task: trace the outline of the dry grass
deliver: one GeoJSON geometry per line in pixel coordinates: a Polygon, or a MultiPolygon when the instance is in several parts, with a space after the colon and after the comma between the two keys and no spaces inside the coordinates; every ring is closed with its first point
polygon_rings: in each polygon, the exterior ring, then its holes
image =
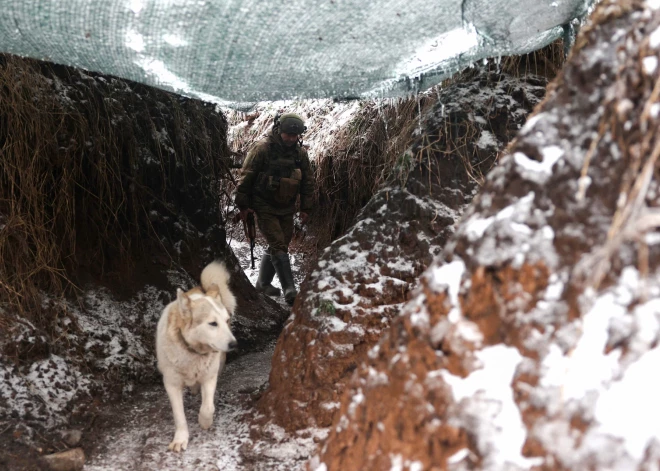
{"type": "Polygon", "coordinates": [[[319,208],[312,220],[310,226],[317,248],[321,249],[340,236],[353,224],[358,213],[383,183],[392,178],[405,181],[411,159],[405,152],[412,142],[415,129],[419,126],[420,116],[426,112],[434,101],[429,93],[404,99],[364,102],[354,118],[336,134],[332,145],[319,156],[316,171],[316,198],[319,208]]]}
{"type": "Polygon", "coordinates": [[[501,66],[503,72],[516,77],[524,77],[528,75],[542,76],[551,81],[559,72],[565,63],[566,58],[564,55],[564,43],[562,39],[558,39],[547,46],[543,48],[524,55],[512,56],[508,56],[502,59],[501,66]]]}
{"type": "Polygon", "coordinates": [[[98,79],[72,70],[3,55],[0,59],[0,249],[0,312],[4,311],[5,320],[19,314],[38,321],[41,310],[40,290],[57,297],[75,288],[72,275],[82,268],[98,276],[127,269],[144,253],[160,243],[147,210],[156,206],[176,216],[176,209],[170,203],[172,192],[198,177],[198,172],[207,171],[218,178],[229,173],[225,118],[209,119],[210,113],[190,100],[135,84],[131,87],[124,82],[112,78],[98,79]],[[145,147],[153,160],[147,168],[144,164],[145,147]]]}
{"type": "MultiPolygon", "coordinates": [[[[520,55],[506,56],[499,58],[492,58],[487,60],[485,66],[489,70],[493,70],[504,73],[511,76],[523,79],[529,75],[544,77],[550,82],[557,75],[562,68],[566,60],[564,53],[564,44],[562,39],[558,39],[545,47],[527,54],[520,55]]],[[[439,88],[445,88],[456,83],[461,83],[472,79],[479,70],[473,67],[469,67],[445,80],[439,86],[439,88]]]]}
{"type": "MultiPolygon", "coordinates": [[[[165,147],[171,146],[184,164],[192,153],[201,157],[226,184],[220,183],[213,189],[219,196],[219,206],[223,220],[230,218],[232,180],[229,160],[215,158],[220,154],[228,154],[227,148],[217,149],[210,135],[200,137],[199,129],[208,130],[214,127],[201,113],[191,116],[191,108],[184,109],[179,99],[170,95],[166,100],[175,125],[168,135],[177,137],[176,142],[159,143],[158,134],[164,125],[155,110],[146,110],[147,103],[137,101],[128,105],[110,96],[94,93],[87,96],[79,90],[76,96],[67,96],[55,74],[47,75],[38,63],[7,57],[0,66],[0,105],[3,119],[0,125],[0,150],[2,154],[0,204],[0,301],[6,312],[41,312],[39,290],[60,295],[73,287],[71,272],[93,260],[102,274],[130,266],[150,244],[160,244],[146,210],[149,201],[158,200],[167,208],[168,188],[184,183],[187,177],[172,179],[170,157],[165,147]],[[149,141],[160,172],[147,174],[140,170],[139,142],[149,141]],[[136,128],[131,116],[137,113],[147,124],[136,128]]],[[[318,158],[316,195],[319,208],[309,226],[317,248],[322,248],[341,235],[354,223],[357,213],[388,178],[404,182],[413,163],[424,157],[424,147],[414,156],[407,153],[421,116],[433,105],[435,95],[432,91],[415,97],[364,103],[355,117],[336,134],[332,145],[318,158]]],[[[530,55],[502,59],[501,68],[508,73],[553,75],[564,61],[561,41],[530,55]]],[[[240,154],[272,124],[266,121],[243,134],[233,146],[240,154]]],[[[467,156],[464,161],[469,174],[480,182],[482,175],[467,156]]],[[[451,142],[444,151],[460,153],[466,142],[451,142]]],[[[464,80],[470,70],[451,80],[464,80]]],[[[471,139],[470,133],[463,133],[462,140],[471,139]]]]}
{"type": "MultiPolygon", "coordinates": [[[[608,142],[602,142],[606,132],[624,154],[627,163],[618,193],[619,197],[605,243],[597,247],[575,267],[574,273],[586,286],[597,290],[611,275],[613,265],[625,243],[635,243],[637,251],[637,267],[644,280],[648,277],[650,268],[649,251],[645,235],[660,228],[660,211],[657,207],[657,197],[653,182],[657,175],[660,156],[660,141],[650,118],[650,111],[660,97],[660,79],[649,77],[642,68],[642,59],[654,53],[645,43],[638,57],[630,57],[626,65],[617,71],[618,86],[612,88],[616,91],[603,105],[605,110],[600,120],[598,135],[592,142],[585,157],[581,177],[586,176],[595,153],[610,152],[608,142]],[[633,109],[632,103],[640,104],[637,109],[633,109]]],[[[580,186],[575,199],[583,199],[585,190],[580,186]]],[[[648,290],[645,284],[641,290],[648,290]]]]}
{"type": "MultiPolygon", "coordinates": [[[[487,171],[474,164],[473,156],[466,153],[472,146],[467,144],[478,137],[478,130],[467,121],[455,125],[466,129],[444,133],[447,137],[441,150],[437,148],[437,142],[426,142],[412,155],[406,152],[414,141],[414,129],[419,127],[421,118],[433,105],[437,98],[437,89],[412,97],[404,99],[364,103],[355,118],[336,135],[333,145],[318,158],[317,181],[317,197],[321,210],[313,222],[313,231],[317,237],[317,247],[322,248],[341,235],[354,223],[356,215],[381,185],[390,178],[404,184],[408,172],[415,162],[419,162],[428,157],[429,153],[454,154],[460,156],[468,175],[474,180],[481,184],[487,171]]],[[[531,74],[553,78],[564,64],[563,42],[558,40],[544,48],[526,55],[506,57],[500,61],[490,60],[488,65],[510,75],[521,77],[531,74]]],[[[445,88],[454,83],[472,79],[477,69],[470,68],[444,82],[440,87],[445,88]]]]}

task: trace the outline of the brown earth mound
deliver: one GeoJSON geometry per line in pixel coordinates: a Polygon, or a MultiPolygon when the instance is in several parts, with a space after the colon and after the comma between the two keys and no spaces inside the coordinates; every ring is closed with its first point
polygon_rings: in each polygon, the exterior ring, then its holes
{"type": "Polygon", "coordinates": [[[290,319],[279,339],[274,356],[269,388],[258,405],[264,415],[289,431],[310,426],[328,427],[339,408],[339,399],[351,374],[363,360],[407,300],[420,275],[440,252],[446,241],[453,233],[455,223],[476,190],[479,179],[494,164],[497,154],[520,128],[533,105],[539,102],[545,91],[542,80],[530,77],[526,82],[504,75],[486,71],[473,75],[468,82],[456,84],[440,92],[437,104],[423,119],[418,139],[409,152],[401,156],[389,183],[377,193],[360,213],[357,224],[322,253],[316,268],[304,283],[290,319]]]}
{"type": "MultiPolygon", "coordinates": [[[[658,388],[654,375],[660,356],[660,281],[658,224],[660,139],[658,135],[660,11],[641,1],[601,1],[590,24],[579,36],[575,51],[535,115],[529,120],[466,214],[442,257],[425,272],[420,287],[379,344],[357,368],[342,397],[325,445],[311,464],[312,469],[518,470],[657,469],[660,464],[658,388]]],[[[292,351],[279,349],[280,365],[291,362],[292,351]]],[[[308,359],[313,368],[320,362],[316,357],[308,359]]],[[[300,303],[293,326],[302,316],[300,303]]]]}

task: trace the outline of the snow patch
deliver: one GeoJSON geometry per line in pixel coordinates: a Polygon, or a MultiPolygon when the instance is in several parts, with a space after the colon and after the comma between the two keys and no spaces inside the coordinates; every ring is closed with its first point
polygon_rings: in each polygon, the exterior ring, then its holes
{"type": "Polygon", "coordinates": [[[655,103],[651,105],[650,109],[650,113],[651,117],[656,118],[658,118],[658,116],[660,113],[660,103],[655,103]]]}
{"type": "Polygon", "coordinates": [[[463,448],[448,458],[447,461],[448,464],[456,464],[460,462],[469,456],[469,451],[467,448],[463,448]]]}
{"type": "Polygon", "coordinates": [[[660,347],[657,347],[643,355],[640,359],[629,367],[620,380],[614,383],[606,390],[601,393],[595,408],[595,418],[600,424],[598,430],[603,433],[622,438],[627,451],[638,463],[643,460],[645,449],[653,439],[660,439],[660,407],[658,407],[658,397],[660,397],[660,382],[649,378],[649,373],[657,370],[660,360],[660,347]]]}
{"type": "Polygon", "coordinates": [[[474,28],[468,26],[468,28],[458,28],[442,34],[437,37],[426,42],[412,57],[396,67],[396,75],[401,76],[417,76],[422,73],[435,69],[439,63],[475,48],[479,46],[479,36],[474,28]]]}
{"type": "Polygon", "coordinates": [[[430,277],[430,287],[435,290],[439,291],[447,286],[449,299],[452,305],[452,309],[448,315],[449,320],[456,323],[460,318],[460,309],[458,296],[462,277],[465,270],[465,263],[461,260],[457,260],[439,267],[433,266],[430,277]]]}
{"type": "Polygon", "coordinates": [[[522,128],[520,132],[521,134],[528,133],[535,125],[544,115],[546,113],[538,113],[528,119],[522,128]]]}
{"type": "Polygon", "coordinates": [[[126,41],[125,46],[139,53],[143,52],[145,48],[145,42],[143,36],[137,32],[133,30],[126,31],[126,41]]]}
{"type": "Polygon", "coordinates": [[[483,237],[484,233],[491,225],[495,221],[494,217],[489,217],[487,218],[474,218],[470,220],[465,230],[469,241],[473,242],[483,237]]]}
{"type": "Polygon", "coordinates": [[[127,8],[135,14],[135,15],[139,15],[139,14],[144,7],[145,5],[145,0],[128,0],[127,4],[127,8]]]}
{"type": "Polygon", "coordinates": [[[657,57],[653,56],[648,56],[643,59],[643,66],[644,70],[647,75],[653,75],[657,68],[658,62],[658,61],[657,57]]]}
{"type": "Polygon", "coordinates": [[[593,307],[583,318],[581,328],[582,334],[575,349],[570,354],[565,356],[561,348],[553,343],[542,363],[543,374],[540,380],[540,385],[562,387],[562,400],[581,399],[590,391],[600,391],[612,378],[617,369],[620,352],[616,350],[608,355],[603,354],[607,343],[608,335],[608,327],[612,318],[623,316],[625,312],[624,308],[614,302],[614,296],[611,292],[598,299],[593,307]]]}
{"type": "Polygon", "coordinates": [[[482,149],[493,148],[498,148],[498,143],[492,133],[486,130],[482,130],[481,134],[478,141],[477,140],[476,146],[482,149]]]}
{"type": "Polygon", "coordinates": [[[163,40],[168,44],[174,47],[179,47],[186,46],[189,44],[187,40],[176,34],[170,33],[163,35],[163,40]]]}
{"type": "Polygon", "coordinates": [[[475,353],[482,366],[463,379],[444,370],[440,372],[445,382],[451,386],[455,400],[461,409],[458,414],[463,420],[463,426],[475,435],[480,452],[484,458],[483,469],[493,470],[498,469],[507,469],[507,466],[515,465],[528,468],[543,461],[539,459],[530,459],[522,456],[522,449],[527,433],[515,401],[511,385],[515,371],[522,357],[516,348],[503,345],[495,345],[476,352],[475,353]]]}
{"type": "Polygon", "coordinates": [[[521,152],[517,152],[513,154],[513,158],[516,164],[520,167],[522,176],[539,184],[543,184],[551,176],[553,165],[563,156],[564,152],[559,146],[549,146],[542,149],[543,159],[541,162],[531,159],[521,152]]]}

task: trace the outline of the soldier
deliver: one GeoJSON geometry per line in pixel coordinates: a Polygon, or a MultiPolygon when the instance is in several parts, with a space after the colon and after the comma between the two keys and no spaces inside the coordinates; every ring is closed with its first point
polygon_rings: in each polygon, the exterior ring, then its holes
{"type": "Polygon", "coordinates": [[[243,164],[235,198],[235,202],[240,212],[241,219],[245,220],[250,212],[256,213],[259,229],[266,239],[268,246],[267,253],[262,256],[256,288],[270,296],[279,296],[281,291],[270,284],[276,272],[283,288],[286,302],[292,306],[297,294],[291,268],[288,250],[293,231],[293,219],[297,197],[300,193],[300,218],[305,224],[312,209],[314,185],[309,159],[306,149],[301,145],[300,136],[306,129],[303,119],[296,114],[288,113],[276,119],[271,133],[252,147],[243,164]]]}

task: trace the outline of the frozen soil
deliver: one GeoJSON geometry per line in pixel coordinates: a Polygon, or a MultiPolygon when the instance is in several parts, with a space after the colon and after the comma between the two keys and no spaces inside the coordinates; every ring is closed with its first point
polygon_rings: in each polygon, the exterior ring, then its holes
{"type": "MultiPolygon", "coordinates": [[[[25,154],[36,166],[30,169],[30,179],[7,177],[2,180],[21,182],[0,197],[16,214],[0,210],[0,225],[2,253],[17,255],[2,257],[0,317],[0,470],[44,470],[36,461],[42,455],[67,450],[60,433],[72,428],[83,434],[79,445],[88,453],[100,438],[97,421],[105,407],[114,407],[115,401],[134,401],[133,394],[148,385],[159,385],[154,349],[155,327],[163,307],[174,298],[177,286],[186,289],[196,285],[202,266],[214,259],[224,260],[232,273],[232,288],[240,305],[232,326],[243,354],[261,350],[276,337],[288,313],[253,289],[226,241],[225,219],[218,211],[221,194],[230,180],[229,155],[226,139],[227,123],[223,113],[214,106],[110,77],[3,56],[4,79],[18,88],[4,88],[3,103],[9,92],[16,92],[0,141],[6,137],[25,142],[20,132],[36,132],[44,141],[35,140],[25,154]],[[40,246],[19,221],[29,221],[47,235],[42,242],[53,249],[47,263],[25,254],[40,246]],[[68,291],[42,273],[52,271],[73,282],[68,291]],[[30,301],[20,312],[4,288],[30,301]],[[39,223],[31,207],[50,215],[39,223]],[[63,199],[72,213],[55,209],[63,199]],[[92,209],[99,200],[109,213],[92,209]],[[31,192],[29,179],[38,182],[38,191],[31,192]],[[70,186],[62,183],[61,175],[71,175],[70,186]],[[20,206],[31,193],[38,199],[20,206]],[[111,228],[106,235],[99,227],[111,228]]],[[[10,156],[20,163],[21,155],[8,150],[2,172],[26,166],[11,164],[10,156]]]]}
{"type": "Polygon", "coordinates": [[[313,470],[374,469],[438,469],[454,471],[547,470],[657,470],[660,463],[660,387],[655,379],[660,353],[660,251],[657,216],[660,200],[658,127],[660,119],[658,58],[660,54],[660,3],[601,1],[557,79],[548,86],[548,93],[491,172],[438,259],[421,275],[418,289],[385,334],[351,376],[319,458],[312,461],[313,470]]]}

